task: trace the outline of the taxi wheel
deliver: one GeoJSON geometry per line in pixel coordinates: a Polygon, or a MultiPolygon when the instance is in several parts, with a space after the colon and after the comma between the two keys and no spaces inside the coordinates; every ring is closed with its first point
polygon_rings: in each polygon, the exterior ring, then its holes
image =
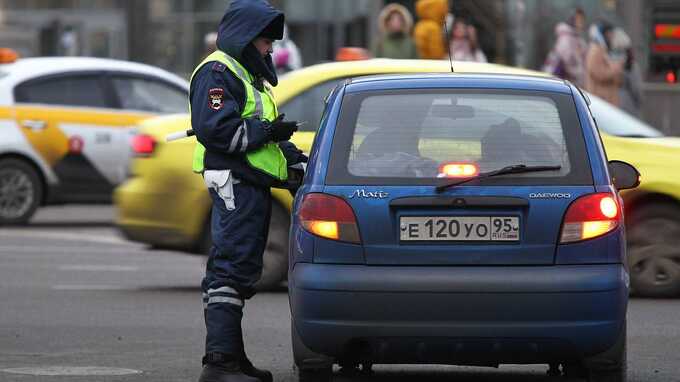
{"type": "Polygon", "coordinates": [[[272,213],[269,227],[268,240],[264,254],[262,276],[255,286],[258,291],[272,290],[279,286],[286,278],[288,265],[288,240],[290,221],[290,217],[286,210],[276,202],[272,202],[272,213]]]}
{"type": "Polygon", "coordinates": [[[39,175],[33,167],[28,163],[22,160],[12,158],[0,160],[0,225],[5,225],[26,224],[34,214],[42,199],[43,191],[43,187],[39,175]]]}
{"type": "Polygon", "coordinates": [[[680,207],[668,204],[642,206],[631,213],[627,232],[628,252],[628,262],[631,280],[631,288],[634,295],[649,297],[672,297],[680,295],[680,207]]]}

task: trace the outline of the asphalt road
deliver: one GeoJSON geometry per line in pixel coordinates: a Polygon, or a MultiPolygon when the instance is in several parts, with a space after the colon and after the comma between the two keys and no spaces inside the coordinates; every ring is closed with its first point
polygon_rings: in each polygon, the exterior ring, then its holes
{"type": "MultiPolygon", "coordinates": [[[[204,332],[199,284],[205,262],[201,257],[170,252],[150,251],[143,246],[123,241],[110,224],[113,214],[111,207],[53,207],[40,212],[31,226],[20,228],[0,228],[0,381],[135,381],[154,382],[195,381],[199,372],[204,332]],[[68,373],[86,376],[63,375],[68,373]]],[[[632,300],[629,311],[629,356],[630,382],[680,382],[680,371],[674,369],[680,362],[680,300],[632,300]]],[[[277,381],[296,381],[290,349],[289,312],[285,290],[260,294],[246,305],[245,322],[247,349],[256,365],[265,365],[272,370],[277,381]]],[[[498,369],[443,367],[378,366],[373,377],[336,375],[335,381],[458,381],[523,382],[565,380],[546,378],[544,366],[502,366],[498,369]]]]}

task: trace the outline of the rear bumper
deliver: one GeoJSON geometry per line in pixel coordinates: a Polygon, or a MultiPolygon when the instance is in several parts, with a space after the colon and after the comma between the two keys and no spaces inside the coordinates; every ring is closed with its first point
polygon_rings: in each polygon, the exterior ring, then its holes
{"type": "Polygon", "coordinates": [[[605,351],[616,342],[624,322],[628,298],[627,275],[622,265],[514,267],[389,267],[297,263],[289,278],[290,303],[295,326],[303,342],[314,351],[334,357],[359,354],[377,363],[439,363],[462,364],[540,363],[552,360],[577,359],[605,351]]]}

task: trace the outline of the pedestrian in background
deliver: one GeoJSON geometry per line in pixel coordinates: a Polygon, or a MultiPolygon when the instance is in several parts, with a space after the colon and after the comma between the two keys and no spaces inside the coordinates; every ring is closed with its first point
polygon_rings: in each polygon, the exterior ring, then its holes
{"type": "Polygon", "coordinates": [[[487,57],[480,48],[478,42],[476,29],[474,26],[467,24],[462,18],[456,18],[453,23],[450,40],[450,47],[453,60],[459,61],[480,62],[487,62],[487,57]]]}
{"type": "Polygon", "coordinates": [[[623,79],[623,61],[614,61],[610,55],[609,52],[613,30],[613,26],[607,22],[602,21],[591,26],[589,34],[591,40],[586,58],[586,71],[585,86],[586,90],[599,97],[618,107],[620,105],[619,92],[623,79]]]}
{"type": "Polygon", "coordinates": [[[447,57],[444,24],[448,11],[448,0],[418,0],[416,3],[416,10],[419,20],[416,24],[414,30],[414,39],[420,59],[444,59],[447,57]]]}
{"type": "Polygon", "coordinates": [[[413,18],[410,12],[402,5],[392,3],[383,8],[378,19],[380,34],[372,46],[372,53],[374,57],[390,58],[397,59],[415,59],[419,57],[413,40],[411,36],[411,32],[413,25],[413,18]]]}
{"type": "Polygon", "coordinates": [[[302,68],[302,57],[298,47],[292,39],[290,39],[287,24],[284,28],[284,32],[282,40],[278,40],[274,42],[272,57],[278,75],[302,68]]]}
{"type": "Polygon", "coordinates": [[[632,115],[639,117],[642,98],[641,83],[642,85],[642,75],[639,66],[635,60],[630,37],[622,28],[615,28],[612,34],[610,55],[613,60],[623,62],[623,74],[621,86],[619,90],[620,108],[632,115]]]}
{"type": "Polygon", "coordinates": [[[583,87],[585,83],[585,61],[588,48],[587,41],[583,38],[583,34],[586,23],[586,17],[585,13],[581,8],[577,8],[567,22],[558,23],[555,28],[556,41],[554,47],[548,55],[546,59],[542,70],[560,78],[570,81],[579,87],[583,87]]]}

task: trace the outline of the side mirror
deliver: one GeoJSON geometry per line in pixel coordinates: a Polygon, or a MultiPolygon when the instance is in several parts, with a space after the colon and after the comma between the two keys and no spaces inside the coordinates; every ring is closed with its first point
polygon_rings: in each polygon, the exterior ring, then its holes
{"type": "Polygon", "coordinates": [[[622,190],[636,188],[640,183],[640,174],[636,168],[625,162],[617,160],[613,160],[608,163],[609,170],[613,184],[617,190],[622,190]]]}

